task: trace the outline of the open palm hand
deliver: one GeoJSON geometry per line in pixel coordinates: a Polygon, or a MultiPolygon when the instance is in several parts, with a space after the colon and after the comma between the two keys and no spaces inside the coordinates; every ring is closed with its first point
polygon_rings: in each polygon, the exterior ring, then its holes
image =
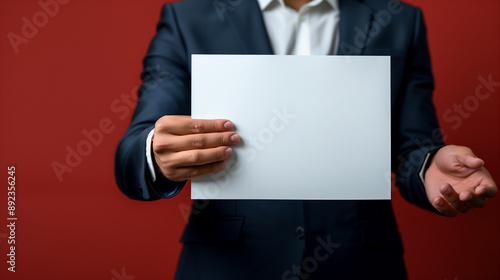
{"type": "Polygon", "coordinates": [[[459,213],[464,213],[473,208],[482,207],[486,204],[488,198],[493,198],[497,193],[497,187],[491,175],[484,166],[484,161],[476,157],[469,148],[460,146],[449,145],[442,148],[435,155],[425,175],[425,187],[428,199],[437,210],[448,216],[455,216],[459,213]]]}

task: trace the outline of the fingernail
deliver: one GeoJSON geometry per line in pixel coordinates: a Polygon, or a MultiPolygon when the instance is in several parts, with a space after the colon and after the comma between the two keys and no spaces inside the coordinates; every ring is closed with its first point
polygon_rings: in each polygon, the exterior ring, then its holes
{"type": "Polygon", "coordinates": [[[228,122],[225,122],[223,126],[224,126],[225,129],[231,129],[232,127],[232,123],[230,121],[226,121],[228,122]]]}
{"type": "Polygon", "coordinates": [[[235,134],[231,136],[230,139],[232,143],[238,143],[240,140],[240,138],[238,134],[235,134]]]}
{"type": "Polygon", "coordinates": [[[226,158],[227,157],[231,157],[233,153],[232,149],[231,148],[227,148],[225,151],[226,158]]]}
{"type": "Polygon", "coordinates": [[[442,192],[445,194],[451,194],[451,188],[448,186],[446,186],[443,190],[442,192]]]}

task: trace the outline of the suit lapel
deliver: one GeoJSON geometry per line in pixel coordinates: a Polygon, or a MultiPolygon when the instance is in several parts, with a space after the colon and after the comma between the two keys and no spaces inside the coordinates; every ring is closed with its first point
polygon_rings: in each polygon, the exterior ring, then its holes
{"type": "Polygon", "coordinates": [[[226,17],[233,30],[234,31],[245,54],[273,54],[272,48],[268,36],[260,8],[256,0],[240,0],[239,5],[234,5],[234,9],[232,11],[228,12],[226,17]]]}
{"type": "Polygon", "coordinates": [[[368,34],[370,33],[372,27],[374,14],[375,14],[374,10],[362,3],[362,0],[339,0],[340,13],[339,34],[339,43],[337,53],[339,55],[359,55],[363,53],[364,49],[369,42],[368,34]]]}

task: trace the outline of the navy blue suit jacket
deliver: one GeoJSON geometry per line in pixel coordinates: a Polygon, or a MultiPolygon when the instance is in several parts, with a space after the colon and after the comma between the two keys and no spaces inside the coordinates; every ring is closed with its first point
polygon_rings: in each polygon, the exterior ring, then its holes
{"type": "MultiPolygon", "coordinates": [[[[189,220],[181,240],[184,244],[177,271],[177,279],[298,279],[298,268],[305,259],[303,271],[310,272],[310,279],[358,279],[362,278],[391,279],[405,279],[402,245],[390,201],[289,201],[225,200],[221,201],[194,201],[189,220]]],[[[146,137],[158,119],[165,115],[190,115],[191,54],[273,54],[257,1],[253,0],[188,0],[164,6],[157,32],[144,61],[143,83],[139,92],[139,100],[130,126],[117,148],[115,165],[116,179],[119,187],[131,199],[150,200],[173,197],[181,190],[185,182],[172,182],[160,175],[153,184],[148,173],[145,155],[146,137]]],[[[408,201],[435,212],[428,200],[418,174],[426,154],[442,145],[432,100],[433,82],[425,28],[421,11],[414,7],[391,0],[340,0],[340,33],[338,55],[391,55],[392,111],[392,168],[396,176],[396,182],[402,194],[408,201]]],[[[368,138],[365,145],[371,145],[368,138]]]]}

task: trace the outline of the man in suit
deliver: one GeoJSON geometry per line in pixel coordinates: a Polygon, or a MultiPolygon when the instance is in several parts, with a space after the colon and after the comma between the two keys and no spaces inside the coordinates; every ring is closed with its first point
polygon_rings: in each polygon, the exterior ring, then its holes
{"type": "MultiPolygon", "coordinates": [[[[423,18],[420,9],[392,0],[233,0],[187,1],[164,5],[157,32],[144,61],[143,84],[140,90],[138,104],[130,126],[117,148],[115,169],[118,187],[132,199],[149,200],[173,197],[180,191],[188,179],[221,171],[233,153],[231,146],[241,141],[230,120],[196,120],[190,118],[191,54],[260,54],[391,55],[392,125],[392,161],[398,187],[407,200],[433,212],[450,216],[486,205],[486,199],[496,195],[497,189],[482,160],[476,157],[468,147],[445,146],[442,142],[432,101],[433,80],[423,18]]],[[[224,200],[220,201],[194,201],[189,221],[181,239],[184,244],[175,279],[359,279],[363,278],[406,279],[402,245],[390,201],[290,201],[224,200]]],[[[305,150],[315,143],[304,143],[305,150]]],[[[329,120],[318,120],[328,125],[329,120]]]]}

